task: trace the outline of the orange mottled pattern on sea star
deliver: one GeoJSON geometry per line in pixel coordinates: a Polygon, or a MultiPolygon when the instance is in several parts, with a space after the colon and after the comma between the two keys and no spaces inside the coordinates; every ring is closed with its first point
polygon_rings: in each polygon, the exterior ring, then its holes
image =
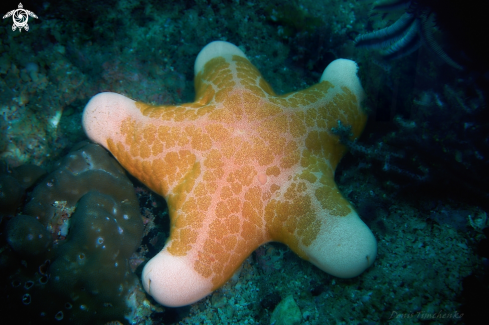
{"type": "Polygon", "coordinates": [[[194,269],[205,278],[210,278],[215,289],[224,283],[252,251],[267,241],[274,240],[285,243],[300,256],[307,259],[298,244],[309,246],[322,228],[316,212],[325,209],[333,216],[345,216],[352,210],[335,187],[333,175],[336,166],[346,150],[329,130],[341,123],[352,127],[353,137],[357,137],[365,125],[366,116],[358,107],[358,100],[347,87],[332,92],[333,84],[325,81],[299,92],[277,96],[255,67],[246,58],[234,56],[227,60],[222,57],[212,58],[195,78],[196,98],[194,103],[172,106],[154,106],[136,103],[144,118],[136,120],[128,116],[121,125],[120,131],[123,140],[107,139],[108,149],[130,173],[167,199],[170,211],[171,227],[171,243],[167,251],[180,257],[194,250],[194,269]]]}

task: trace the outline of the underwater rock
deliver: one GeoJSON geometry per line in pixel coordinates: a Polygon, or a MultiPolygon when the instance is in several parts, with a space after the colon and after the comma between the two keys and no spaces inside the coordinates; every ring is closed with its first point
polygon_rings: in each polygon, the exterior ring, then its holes
{"type": "Polygon", "coordinates": [[[296,325],[300,324],[302,317],[301,312],[299,308],[293,298],[293,296],[288,296],[280,302],[274,310],[271,316],[270,324],[277,325],[296,325]]]}
{"type": "MultiPolygon", "coordinates": [[[[133,312],[126,306],[126,300],[139,286],[138,278],[131,272],[129,260],[131,256],[139,246],[143,233],[143,222],[140,214],[138,201],[132,184],[119,164],[99,145],[83,143],[78,145],[64,158],[55,165],[55,170],[44,178],[34,189],[23,211],[25,215],[20,215],[13,218],[6,227],[7,239],[13,251],[9,255],[17,258],[18,271],[11,281],[18,283],[31,282],[36,284],[29,288],[29,311],[31,315],[59,315],[61,309],[63,318],[81,324],[85,324],[96,316],[97,320],[103,323],[116,320],[123,321],[124,316],[133,312]]],[[[7,286],[13,296],[23,293],[24,286],[7,286]]]]}
{"type": "Polygon", "coordinates": [[[17,209],[20,205],[21,201],[24,191],[20,185],[15,178],[9,175],[2,175],[0,178],[0,205],[1,215],[10,215],[14,214],[17,209]]]}
{"type": "Polygon", "coordinates": [[[89,298],[91,294],[103,302],[109,302],[126,292],[127,288],[134,282],[133,275],[129,270],[127,261],[140,243],[141,234],[138,230],[138,224],[133,221],[138,221],[142,224],[141,220],[133,220],[139,217],[136,213],[127,213],[123,207],[118,207],[119,203],[111,196],[92,191],[82,197],[77,205],[76,212],[72,215],[70,225],[70,233],[60,245],[57,255],[63,257],[56,259],[50,267],[52,283],[59,291],[72,292],[82,291],[89,298]]]}
{"type": "Polygon", "coordinates": [[[12,175],[19,183],[21,187],[25,190],[31,187],[41,177],[47,173],[43,168],[36,165],[30,164],[25,164],[27,165],[22,165],[12,169],[12,175]]]}
{"type": "Polygon", "coordinates": [[[51,236],[44,226],[33,217],[24,215],[18,215],[9,221],[6,227],[7,241],[14,251],[22,256],[37,256],[45,252],[46,250],[52,242],[51,236]]]}
{"type": "Polygon", "coordinates": [[[5,215],[14,215],[21,204],[26,189],[32,186],[40,177],[46,173],[43,168],[31,164],[27,164],[12,169],[9,174],[0,174],[0,216],[5,215]]]}
{"type": "MultiPolygon", "coordinates": [[[[74,207],[81,197],[90,191],[96,191],[111,196],[118,202],[125,201],[126,205],[138,210],[138,202],[131,183],[127,178],[123,169],[102,147],[92,144],[81,143],[72,150],[69,154],[56,164],[57,169],[47,176],[33,191],[32,198],[27,204],[24,210],[25,214],[36,216],[41,223],[45,224],[52,223],[55,216],[63,207],[74,207]]],[[[56,224],[51,226],[55,228],[56,224]]],[[[142,230],[142,223],[140,229],[142,230]]]]}

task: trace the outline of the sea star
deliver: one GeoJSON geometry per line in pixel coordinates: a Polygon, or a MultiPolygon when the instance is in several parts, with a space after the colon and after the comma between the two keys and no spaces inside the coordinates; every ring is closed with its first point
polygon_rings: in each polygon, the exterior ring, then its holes
{"type": "Polygon", "coordinates": [[[182,306],[198,301],[225,283],[256,248],[270,241],[286,243],[295,253],[329,273],[341,277],[357,276],[373,263],[376,255],[376,241],[372,233],[340,193],[334,181],[334,169],[347,150],[329,130],[340,123],[351,127],[352,139],[359,136],[366,122],[366,116],[360,105],[364,94],[356,73],[357,65],[351,60],[336,60],[325,69],[319,84],[299,92],[278,96],[239,48],[227,42],[212,42],[199,53],[195,63],[196,100],[192,103],[173,106],[150,106],[113,93],[97,94],[86,106],[83,117],[83,124],[88,137],[108,149],[129,172],[167,200],[171,222],[171,233],[164,249],[145,265],[142,280],[145,290],[164,306],[182,306]]]}

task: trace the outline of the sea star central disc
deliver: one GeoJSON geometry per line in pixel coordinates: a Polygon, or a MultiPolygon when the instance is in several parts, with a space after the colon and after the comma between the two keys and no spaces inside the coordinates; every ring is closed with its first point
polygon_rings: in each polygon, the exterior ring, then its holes
{"type": "Polygon", "coordinates": [[[357,66],[352,60],[336,60],[327,67],[318,84],[302,91],[280,96],[276,95],[258,71],[238,48],[226,42],[212,42],[199,53],[195,65],[196,100],[192,103],[173,106],[149,106],[113,93],[102,93],[91,99],[84,110],[83,125],[89,138],[107,148],[128,171],[168,201],[171,224],[170,238],[161,252],[148,262],[143,271],[143,284],[147,292],[165,306],[181,306],[197,301],[225,283],[242,263],[257,247],[271,240],[287,244],[295,253],[329,273],[341,277],[354,277],[372,264],[376,254],[376,242],[371,232],[340,193],[334,181],[334,171],[346,149],[330,131],[340,121],[342,125],[351,126],[352,138],[359,136],[366,122],[366,116],[360,106],[364,93],[356,74],[357,66]]]}

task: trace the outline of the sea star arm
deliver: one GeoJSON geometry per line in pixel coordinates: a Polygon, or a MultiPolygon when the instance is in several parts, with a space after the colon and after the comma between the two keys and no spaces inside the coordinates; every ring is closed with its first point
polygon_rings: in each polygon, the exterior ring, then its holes
{"type": "Polygon", "coordinates": [[[83,117],[83,125],[89,138],[107,148],[128,171],[168,201],[171,224],[170,237],[163,250],[145,265],[142,281],[146,291],[162,304],[169,306],[181,306],[197,301],[225,283],[246,258],[259,246],[272,240],[285,243],[300,256],[310,261],[326,272],[342,277],[351,277],[359,274],[374,262],[377,244],[370,231],[338,190],[334,181],[334,171],[346,149],[330,131],[338,122],[351,127],[352,139],[359,136],[366,122],[366,116],[360,106],[364,93],[356,75],[357,65],[350,60],[336,60],[326,68],[319,84],[299,92],[277,96],[240,49],[229,43],[213,41],[198,54],[195,66],[196,100],[192,103],[174,106],[153,106],[139,103],[118,94],[105,93],[95,96],[86,106],[83,117]]]}

